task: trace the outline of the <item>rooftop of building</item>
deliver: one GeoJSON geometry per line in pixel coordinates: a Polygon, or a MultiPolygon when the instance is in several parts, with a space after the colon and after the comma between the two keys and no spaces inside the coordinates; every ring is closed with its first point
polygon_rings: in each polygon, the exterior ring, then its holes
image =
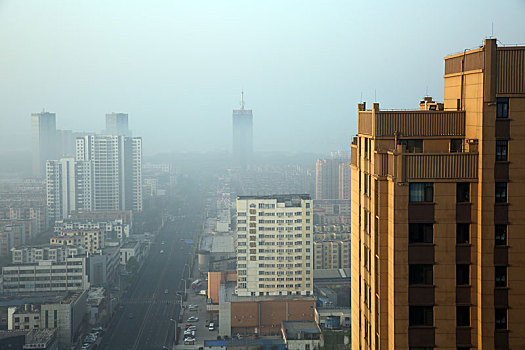
{"type": "Polygon", "coordinates": [[[328,279],[350,279],[351,274],[350,269],[351,268],[344,268],[340,269],[317,269],[313,270],[314,282],[315,280],[328,279]]]}
{"type": "Polygon", "coordinates": [[[236,197],[239,200],[275,200],[278,202],[288,202],[296,200],[311,200],[311,194],[274,194],[272,195],[245,195],[236,197]]]}
{"type": "Polygon", "coordinates": [[[0,330],[0,339],[4,339],[12,337],[21,336],[22,336],[26,335],[28,331],[20,330],[0,330]]]}
{"type": "Polygon", "coordinates": [[[40,313],[40,309],[33,304],[23,304],[25,305],[17,306],[14,312],[14,314],[26,314],[33,313],[37,314],[40,313]]]}
{"type": "Polygon", "coordinates": [[[124,249],[129,248],[127,249],[135,248],[138,244],[140,242],[136,241],[127,241],[129,242],[125,242],[121,247],[121,249],[124,249]]]}
{"type": "Polygon", "coordinates": [[[24,345],[48,344],[56,338],[57,330],[56,328],[43,328],[41,329],[32,329],[26,336],[26,344],[24,345]]]}
{"type": "Polygon", "coordinates": [[[98,224],[99,223],[105,223],[110,222],[114,223],[115,222],[123,220],[119,218],[100,218],[102,219],[94,218],[67,218],[62,220],[56,221],[57,224],[64,223],[68,224],[73,223],[84,223],[89,224],[94,223],[98,224]]]}
{"type": "Polygon", "coordinates": [[[0,307],[21,306],[28,304],[35,304],[54,303],[58,302],[62,299],[66,297],[66,293],[59,294],[55,293],[51,294],[42,293],[42,294],[35,296],[26,296],[28,297],[21,296],[2,298],[0,300],[0,307]]]}
{"type": "Polygon", "coordinates": [[[200,245],[200,249],[204,251],[208,251],[211,253],[231,253],[235,252],[234,245],[234,240],[231,234],[222,235],[216,234],[218,235],[212,235],[204,236],[201,240],[200,245]]]}
{"type": "Polygon", "coordinates": [[[282,321],[282,327],[284,331],[287,340],[299,340],[304,339],[304,334],[320,334],[321,331],[315,321],[282,321]]]}
{"type": "Polygon", "coordinates": [[[273,301],[292,301],[296,300],[309,301],[316,301],[313,295],[305,296],[307,295],[273,295],[251,296],[240,296],[235,294],[236,282],[231,280],[231,282],[221,283],[219,291],[219,298],[220,302],[250,302],[273,301]]]}
{"type": "Polygon", "coordinates": [[[272,348],[276,347],[278,349],[284,349],[284,341],[280,338],[272,338],[265,337],[257,339],[250,338],[238,339],[234,338],[226,340],[204,340],[204,348],[211,347],[231,347],[264,346],[271,346],[272,348]]]}

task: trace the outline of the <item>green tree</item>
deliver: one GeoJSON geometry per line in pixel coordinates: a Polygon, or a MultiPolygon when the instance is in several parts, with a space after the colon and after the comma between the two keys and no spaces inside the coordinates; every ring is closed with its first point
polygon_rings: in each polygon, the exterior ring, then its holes
{"type": "Polygon", "coordinates": [[[134,257],[130,257],[126,265],[126,269],[127,271],[133,273],[131,274],[135,274],[137,273],[139,268],[139,264],[136,258],[134,257]]]}

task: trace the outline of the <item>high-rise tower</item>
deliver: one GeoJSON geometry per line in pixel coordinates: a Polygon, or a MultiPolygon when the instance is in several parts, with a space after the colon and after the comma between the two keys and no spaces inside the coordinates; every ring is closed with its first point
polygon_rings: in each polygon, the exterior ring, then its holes
{"type": "Polygon", "coordinates": [[[45,175],[46,161],[56,159],[57,154],[56,147],[57,149],[56,134],[56,114],[43,111],[40,113],[35,113],[31,115],[32,139],[32,166],[33,176],[42,177],[45,175]]]}
{"type": "Polygon", "coordinates": [[[128,114],[122,113],[107,113],[106,116],[106,130],[103,132],[107,134],[117,135],[132,136],[128,127],[128,114]]]}
{"type": "Polygon", "coordinates": [[[241,100],[240,109],[233,109],[233,153],[236,161],[240,166],[244,167],[248,164],[253,153],[253,117],[252,110],[244,108],[244,95],[241,91],[241,100]]]}
{"type": "Polygon", "coordinates": [[[525,225],[525,179],[524,175],[525,117],[525,46],[498,47],[495,39],[487,39],[482,47],[445,57],[444,88],[444,104],[439,104],[426,97],[420,104],[420,111],[382,111],[376,103],[367,111],[364,104],[358,105],[358,132],[351,145],[352,201],[351,277],[352,349],[525,349],[525,296],[525,248],[523,232],[525,225]]]}

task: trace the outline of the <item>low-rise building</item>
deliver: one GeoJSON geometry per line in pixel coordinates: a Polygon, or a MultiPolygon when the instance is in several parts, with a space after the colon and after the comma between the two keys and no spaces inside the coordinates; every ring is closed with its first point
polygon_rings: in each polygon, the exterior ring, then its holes
{"type": "Polygon", "coordinates": [[[67,257],[64,262],[56,263],[49,261],[41,261],[31,264],[22,264],[6,266],[2,267],[3,289],[3,294],[30,293],[55,292],[78,291],[86,290],[89,286],[86,270],[86,257],[67,257]]]}
{"type": "Polygon", "coordinates": [[[86,218],[72,218],[72,217],[65,219],[56,221],[55,224],[54,230],[57,234],[65,230],[104,230],[105,236],[109,237],[121,239],[129,237],[131,229],[131,224],[124,221],[124,219],[116,219],[102,218],[96,219],[96,216],[90,219],[86,218]]]}
{"type": "Polygon", "coordinates": [[[103,229],[67,229],[59,231],[59,236],[53,237],[50,238],[50,244],[55,245],[70,245],[74,243],[78,244],[76,238],[81,238],[83,247],[89,254],[93,254],[97,252],[101,249],[105,247],[105,238],[103,229]]]}
{"type": "Polygon", "coordinates": [[[322,241],[314,241],[314,269],[323,269],[346,268],[350,268],[350,240],[324,240],[322,241]]]}
{"type": "Polygon", "coordinates": [[[40,309],[32,304],[26,304],[22,306],[13,306],[8,308],[8,330],[25,330],[40,329],[40,309]]]}
{"type": "Polygon", "coordinates": [[[321,330],[315,321],[282,321],[281,328],[282,336],[288,350],[310,350],[319,349],[323,344],[321,330]]]}
{"type": "Polygon", "coordinates": [[[26,246],[11,249],[12,255],[12,264],[23,264],[36,263],[45,260],[50,260],[54,262],[64,262],[65,257],[77,256],[85,253],[83,246],[76,246],[69,244],[61,246],[52,246],[48,245],[36,246],[26,246]]]}
{"type": "Polygon", "coordinates": [[[58,330],[53,328],[51,329],[34,329],[29,332],[26,336],[25,343],[23,347],[24,350],[29,349],[39,349],[54,350],[58,350],[58,330]]]}

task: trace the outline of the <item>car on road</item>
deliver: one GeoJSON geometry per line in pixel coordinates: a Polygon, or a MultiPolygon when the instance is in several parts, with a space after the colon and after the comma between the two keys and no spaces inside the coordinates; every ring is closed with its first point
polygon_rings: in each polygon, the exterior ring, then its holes
{"type": "Polygon", "coordinates": [[[195,342],[195,338],[185,338],[184,340],[184,344],[187,345],[193,345],[195,342]]]}
{"type": "Polygon", "coordinates": [[[128,316],[129,319],[132,319],[134,317],[133,314],[134,313],[129,313],[128,316]]]}
{"type": "Polygon", "coordinates": [[[164,245],[165,243],[165,241],[163,241],[162,240],[161,245],[164,245]]]}
{"type": "Polygon", "coordinates": [[[198,310],[198,305],[192,304],[193,305],[189,305],[188,308],[190,311],[194,311],[198,310]]]}
{"type": "Polygon", "coordinates": [[[164,250],[160,250],[160,254],[164,254],[164,250]]]}
{"type": "Polygon", "coordinates": [[[193,325],[192,325],[188,327],[187,330],[192,331],[196,331],[196,329],[197,327],[193,325]]]}
{"type": "Polygon", "coordinates": [[[187,322],[198,322],[199,320],[199,318],[197,317],[191,316],[193,317],[189,317],[187,320],[187,322]]]}
{"type": "Polygon", "coordinates": [[[209,331],[213,331],[215,328],[214,329],[214,324],[215,323],[211,322],[208,327],[209,331]]]}
{"type": "Polygon", "coordinates": [[[164,292],[164,294],[168,294],[168,289],[165,289],[164,292]]]}
{"type": "Polygon", "coordinates": [[[84,343],[81,348],[83,350],[89,349],[90,345],[89,343],[84,343]]]}
{"type": "Polygon", "coordinates": [[[187,330],[185,332],[184,330],[184,335],[185,339],[187,337],[194,337],[195,335],[195,331],[193,330],[187,330]]]}

